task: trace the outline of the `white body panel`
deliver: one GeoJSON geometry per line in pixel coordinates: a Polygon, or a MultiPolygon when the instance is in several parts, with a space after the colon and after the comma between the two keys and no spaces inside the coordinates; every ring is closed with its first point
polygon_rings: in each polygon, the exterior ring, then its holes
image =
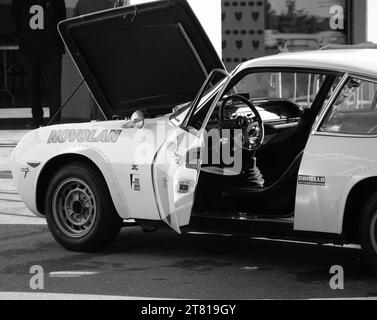
{"type": "Polygon", "coordinates": [[[43,215],[37,210],[36,199],[36,191],[39,175],[45,166],[51,159],[65,154],[82,155],[94,162],[103,175],[108,185],[115,206],[120,216],[125,219],[138,219],[159,220],[160,218],[154,196],[151,165],[154,159],[155,154],[164,141],[168,131],[178,129],[169,124],[168,118],[163,118],[147,121],[143,130],[133,129],[122,129],[123,121],[93,123],[48,127],[33,131],[24,137],[15,150],[12,156],[12,172],[15,180],[18,192],[28,208],[36,215],[43,215]],[[104,131],[122,130],[117,143],[89,142],[82,143],[66,141],[62,143],[48,143],[51,132],[66,130],[95,130],[97,135],[104,131]],[[137,189],[132,185],[131,174],[137,174],[140,179],[137,189]],[[29,166],[28,162],[41,163],[38,167],[33,169],[29,166]],[[23,171],[26,167],[29,171],[26,177],[23,171]],[[158,129],[162,133],[157,134],[158,129]]]}
{"type": "Polygon", "coordinates": [[[325,186],[298,184],[296,204],[295,221],[295,230],[341,234],[343,230],[343,221],[346,202],[349,194],[353,187],[359,182],[367,178],[377,176],[377,138],[331,136],[318,134],[310,137],[301,166],[299,174],[303,176],[320,177],[325,177],[325,186]]]}

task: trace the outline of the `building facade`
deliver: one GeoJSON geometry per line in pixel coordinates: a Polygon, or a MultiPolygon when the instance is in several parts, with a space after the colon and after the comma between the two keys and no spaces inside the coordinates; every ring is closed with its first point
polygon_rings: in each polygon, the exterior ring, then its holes
{"type": "Polygon", "coordinates": [[[232,69],[239,63],[250,59],[281,52],[287,52],[313,50],[332,44],[353,44],[367,41],[366,35],[367,25],[367,14],[366,1],[354,0],[258,0],[252,1],[240,0],[236,1],[228,0],[222,0],[222,37],[223,59],[228,69],[232,69]]]}
{"type": "MultiPolygon", "coordinates": [[[[202,21],[229,71],[243,61],[263,56],[284,52],[303,51],[317,49],[327,45],[336,44],[356,44],[368,41],[368,2],[373,0],[206,0],[205,6],[202,0],[188,0],[200,18],[205,17],[202,21]],[[212,19],[204,19],[214,12],[217,16],[212,19]]],[[[27,75],[19,64],[16,51],[7,55],[7,64],[5,69],[3,58],[0,64],[1,75],[0,88],[4,89],[5,75],[7,75],[7,85],[15,98],[14,102],[5,90],[0,90],[0,129],[3,124],[11,125],[14,121],[12,114],[9,110],[28,107],[27,75]]],[[[90,101],[88,89],[84,85],[74,96],[64,112],[65,119],[90,120],[90,101]],[[77,109],[78,104],[83,107],[77,109]]],[[[17,44],[17,37],[12,24],[10,12],[11,0],[0,0],[0,47],[6,45],[17,44]]],[[[77,85],[81,79],[70,58],[67,54],[63,63],[62,95],[64,100],[77,85]]],[[[78,0],[66,0],[67,13],[71,17],[78,0]]],[[[131,0],[131,5],[140,2],[140,0],[131,0]]],[[[1,51],[2,59],[5,51],[1,51]]]]}

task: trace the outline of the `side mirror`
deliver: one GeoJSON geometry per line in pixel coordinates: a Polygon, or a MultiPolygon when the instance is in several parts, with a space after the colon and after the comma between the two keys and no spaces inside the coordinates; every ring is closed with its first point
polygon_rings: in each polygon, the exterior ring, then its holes
{"type": "Polygon", "coordinates": [[[143,128],[145,123],[145,119],[144,114],[140,111],[135,111],[131,117],[131,121],[135,128],[141,129],[143,128]]]}

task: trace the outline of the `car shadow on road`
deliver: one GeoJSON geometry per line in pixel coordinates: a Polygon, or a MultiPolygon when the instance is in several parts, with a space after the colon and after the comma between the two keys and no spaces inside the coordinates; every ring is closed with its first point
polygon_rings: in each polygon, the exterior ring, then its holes
{"type": "Polygon", "coordinates": [[[171,257],[180,260],[166,267],[188,270],[207,271],[213,268],[219,268],[232,265],[240,270],[267,271],[274,271],[279,270],[296,276],[298,282],[317,282],[329,279],[329,271],[332,266],[338,265],[343,267],[349,280],[366,280],[371,279],[376,280],[376,276],[369,268],[365,262],[360,249],[336,246],[311,244],[292,242],[253,239],[249,237],[233,236],[185,234],[181,236],[168,231],[164,231],[153,233],[145,233],[138,231],[129,232],[124,229],[114,243],[102,253],[108,255],[147,255],[152,258],[157,256],[171,257]]]}

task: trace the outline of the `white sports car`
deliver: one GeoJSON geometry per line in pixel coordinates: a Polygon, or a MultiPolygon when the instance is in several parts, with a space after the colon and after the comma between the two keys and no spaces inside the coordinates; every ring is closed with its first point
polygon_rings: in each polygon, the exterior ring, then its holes
{"type": "Polygon", "coordinates": [[[107,121],[49,126],[31,132],[22,139],[12,155],[12,169],[19,193],[29,209],[37,215],[45,217],[55,239],[68,250],[88,252],[101,249],[115,239],[122,227],[137,224],[148,232],[166,224],[178,233],[192,231],[244,233],[256,236],[314,241],[320,243],[357,243],[361,245],[370,264],[377,269],[377,50],[352,48],[283,54],[245,62],[229,75],[192,10],[184,0],[167,0],[125,8],[115,9],[64,21],[59,26],[60,32],[76,64],[107,121]]]}

